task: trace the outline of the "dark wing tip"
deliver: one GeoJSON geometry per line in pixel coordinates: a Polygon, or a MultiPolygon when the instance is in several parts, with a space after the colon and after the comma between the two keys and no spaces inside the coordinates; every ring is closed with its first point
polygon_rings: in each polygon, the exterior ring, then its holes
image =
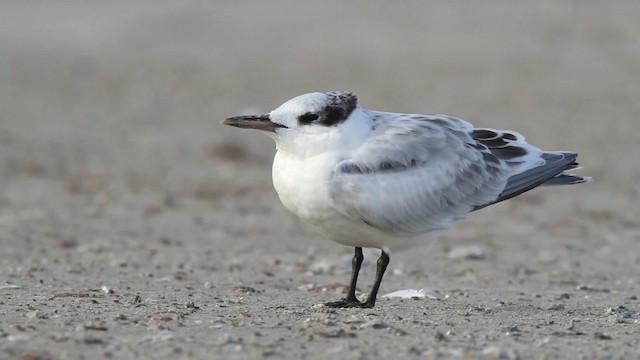
{"type": "Polygon", "coordinates": [[[548,180],[542,184],[543,186],[564,185],[569,185],[583,183],[588,182],[594,180],[588,176],[578,176],[578,175],[562,173],[548,180]]]}
{"type": "Polygon", "coordinates": [[[511,198],[542,185],[565,185],[583,183],[588,181],[592,178],[569,174],[565,174],[564,171],[575,168],[578,164],[575,160],[577,157],[577,153],[569,152],[544,152],[541,157],[545,160],[545,164],[510,177],[501,195],[493,202],[476,206],[473,210],[474,211],[485,207],[511,198]]]}

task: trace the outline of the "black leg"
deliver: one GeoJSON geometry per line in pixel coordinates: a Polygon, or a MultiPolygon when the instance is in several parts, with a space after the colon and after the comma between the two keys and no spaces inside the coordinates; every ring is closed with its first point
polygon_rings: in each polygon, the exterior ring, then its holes
{"type": "Polygon", "coordinates": [[[366,305],[363,307],[374,307],[378,291],[384,274],[388,264],[389,264],[390,258],[388,254],[382,249],[381,255],[377,262],[376,278],[372,289],[368,296],[367,301],[362,305],[366,305]]]}
{"type": "Polygon", "coordinates": [[[360,269],[364,258],[361,247],[356,247],[355,250],[354,256],[352,260],[352,272],[349,290],[346,299],[347,301],[358,302],[358,301],[355,295],[357,281],[360,269]]]}
{"type": "Polygon", "coordinates": [[[349,290],[346,298],[339,301],[326,303],[325,305],[331,307],[343,308],[352,307],[370,308],[374,307],[378,291],[383,277],[390,260],[389,256],[383,249],[380,257],[377,262],[376,278],[373,287],[370,292],[367,299],[364,303],[357,300],[355,296],[355,291],[358,274],[363,260],[362,248],[356,247],[352,265],[352,276],[349,290]]]}
{"type": "Polygon", "coordinates": [[[351,277],[350,286],[346,298],[338,301],[325,303],[326,306],[333,307],[338,307],[342,308],[347,307],[352,307],[361,305],[355,295],[357,281],[359,273],[363,260],[363,255],[361,247],[356,247],[355,250],[354,256],[352,260],[352,273],[351,277]]]}

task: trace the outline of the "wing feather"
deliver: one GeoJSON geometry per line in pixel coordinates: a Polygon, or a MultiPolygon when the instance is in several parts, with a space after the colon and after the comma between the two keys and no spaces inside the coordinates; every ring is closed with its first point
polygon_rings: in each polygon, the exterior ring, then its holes
{"type": "Polygon", "coordinates": [[[516,174],[510,177],[503,191],[495,201],[473,208],[477,210],[495,203],[509,199],[541,185],[557,185],[581,183],[589,180],[591,178],[564,173],[564,171],[575,168],[577,164],[575,161],[577,154],[572,152],[545,152],[540,156],[545,162],[541,165],[530,169],[521,173],[516,174]]]}
{"type": "Polygon", "coordinates": [[[387,122],[383,121],[384,117],[378,113],[378,120],[373,135],[347,159],[337,164],[331,179],[331,196],[334,208],[347,216],[396,235],[408,236],[448,227],[450,223],[476,208],[496,201],[515,172],[526,170],[543,162],[538,156],[539,150],[525,142],[521,135],[514,133],[502,133],[488,129],[474,129],[472,125],[462,120],[442,115],[396,115],[387,117],[387,122]]]}
{"type": "Polygon", "coordinates": [[[447,227],[455,220],[464,217],[467,213],[513,197],[541,185],[569,184],[588,181],[589,178],[563,173],[577,166],[575,152],[545,152],[527,143],[524,137],[516,132],[474,127],[466,121],[444,115],[404,115],[370,111],[375,121],[373,135],[348,158],[340,162],[335,168],[330,181],[332,205],[342,214],[398,236],[410,236],[447,227]]]}

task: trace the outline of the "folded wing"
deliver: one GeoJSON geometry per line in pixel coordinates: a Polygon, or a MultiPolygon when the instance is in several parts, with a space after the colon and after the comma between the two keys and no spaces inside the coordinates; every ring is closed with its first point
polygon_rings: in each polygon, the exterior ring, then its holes
{"type": "Polygon", "coordinates": [[[398,236],[410,236],[448,227],[452,221],[463,217],[469,212],[512,197],[549,181],[563,182],[576,179],[564,178],[562,172],[576,162],[574,153],[546,153],[527,143],[520,134],[489,129],[474,129],[472,125],[462,120],[442,115],[406,115],[374,113],[378,120],[373,135],[360,148],[336,166],[331,179],[332,199],[334,208],[347,216],[398,236]]]}

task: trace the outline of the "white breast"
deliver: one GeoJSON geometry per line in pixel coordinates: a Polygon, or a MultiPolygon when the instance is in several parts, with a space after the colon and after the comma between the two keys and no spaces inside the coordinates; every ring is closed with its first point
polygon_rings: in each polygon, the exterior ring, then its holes
{"type": "Polygon", "coordinates": [[[281,201],[287,209],[308,223],[314,226],[322,235],[331,240],[345,245],[357,247],[368,247],[385,249],[412,246],[416,243],[425,241],[416,239],[412,241],[406,238],[401,240],[393,235],[372,227],[361,221],[349,217],[337,211],[333,206],[329,194],[329,178],[338,159],[326,153],[302,160],[298,157],[288,156],[286,152],[279,151],[274,158],[273,169],[273,183],[281,201]]]}
{"type": "Polygon", "coordinates": [[[307,222],[315,225],[323,222],[329,217],[334,216],[335,211],[330,205],[328,186],[328,180],[335,160],[331,159],[329,154],[322,154],[309,158],[302,159],[295,156],[289,156],[286,152],[278,151],[274,159],[272,174],[274,186],[282,202],[286,208],[307,222]]]}

